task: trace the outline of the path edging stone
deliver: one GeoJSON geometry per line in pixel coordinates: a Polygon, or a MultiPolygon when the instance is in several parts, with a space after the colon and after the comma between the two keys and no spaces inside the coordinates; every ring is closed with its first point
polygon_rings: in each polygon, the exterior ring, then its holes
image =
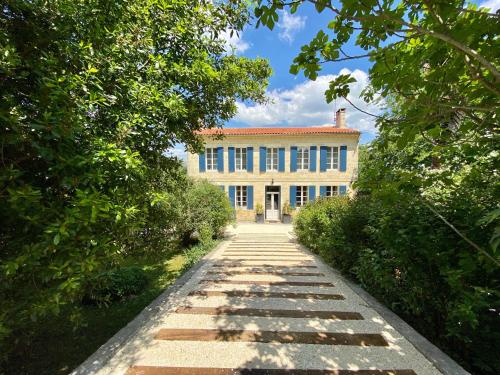
{"type": "Polygon", "coordinates": [[[357,284],[343,276],[340,272],[324,262],[322,258],[303,245],[299,243],[297,238],[293,232],[289,232],[288,235],[292,239],[304,250],[316,258],[318,262],[327,267],[350,288],[356,293],[385,320],[399,332],[404,337],[427,359],[444,375],[472,375],[463,368],[455,361],[440,349],[423,336],[396,314],[376,299],[370,294],[357,284]]]}
{"type": "Polygon", "coordinates": [[[184,285],[206,262],[208,258],[226,244],[231,237],[229,235],[188,270],[171,285],[166,288],[162,293],[147,306],[132,320],[115,334],[104,344],[100,347],[82,363],[69,374],[72,375],[90,375],[95,373],[104,367],[111,358],[122,348],[129,338],[136,334],[142,328],[145,321],[158,312],[160,308],[168,299],[172,294],[180,290],[184,285]]]}

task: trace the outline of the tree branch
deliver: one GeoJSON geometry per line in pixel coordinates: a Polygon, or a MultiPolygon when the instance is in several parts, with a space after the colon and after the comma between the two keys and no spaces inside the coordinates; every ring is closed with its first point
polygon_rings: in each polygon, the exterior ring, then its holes
{"type": "MultiPolygon", "coordinates": [[[[465,9],[461,9],[460,12],[476,14],[477,15],[484,15],[489,17],[493,17],[500,18],[500,14],[487,12],[485,11],[469,9],[463,8],[465,9]]],[[[483,7],[479,9],[487,9],[483,7]]]]}
{"type": "Polygon", "coordinates": [[[478,70],[471,64],[469,56],[465,56],[465,61],[468,68],[472,76],[473,77],[477,79],[482,83],[484,87],[493,93],[498,96],[500,96],[500,91],[496,89],[496,87],[486,80],[479,70],[478,70]]]}
{"type": "Polygon", "coordinates": [[[330,60],[327,59],[319,62],[322,64],[330,62],[339,62],[348,60],[359,59],[369,57],[373,55],[373,53],[368,53],[368,54],[353,56],[348,56],[341,58],[330,60]]]}
{"type": "Polygon", "coordinates": [[[492,261],[498,266],[500,266],[500,262],[479,246],[463,234],[452,224],[438,212],[429,204],[425,200],[423,197],[421,199],[425,206],[439,218],[456,233],[465,241],[475,249],[482,254],[492,261]]]}
{"type": "Polygon", "coordinates": [[[492,63],[491,63],[476,51],[468,46],[457,41],[448,35],[432,30],[428,30],[416,25],[407,22],[402,20],[387,16],[386,14],[378,13],[380,17],[393,21],[424,34],[434,37],[447,43],[471,57],[475,59],[488,70],[492,73],[496,80],[496,81],[500,81],[500,73],[492,63]]]}
{"type": "MultiPolygon", "coordinates": [[[[326,5],[326,7],[339,16],[348,19],[359,22],[368,21],[373,22],[380,18],[395,22],[410,29],[426,35],[431,36],[444,42],[452,46],[456,49],[475,59],[485,68],[491,72],[497,81],[500,81],[500,73],[494,65],[472,48],[459,42],[448,35],[433,30],[429,30],[414,24],[405,21],[401,19],[392,17],[382,12],[375,12],[375,15],[370,15],[361,17],[345,15],[338,9],[331,4],[326,5]]],[[[309,0],[309,2],[315,4],[316,0],[309,0]]]]}
{"type": "Polygon", "coordinates": [[[393,120],[388,119],[382,116],[376,115],[368,112],[360,108],[353,103],[345,96],[342,97],[353,107],[357,110],[363,113],[373,117],[387,121],[393,122],[393,120]]]}

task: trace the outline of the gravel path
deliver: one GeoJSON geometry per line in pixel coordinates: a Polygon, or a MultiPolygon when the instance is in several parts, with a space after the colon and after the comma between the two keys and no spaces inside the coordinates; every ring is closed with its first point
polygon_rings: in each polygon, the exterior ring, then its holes
{"type": "Polygon", "coordinates": [[[232,239],[223,242],[190,277],[180,289],[171,294],[157,306],[126,341],[95,373],[101,375],[115,374],[122,375],[203,375],[235,374],[264,375],[306,374],[315,375],[426,375],[441,374],[414,346],[386,321],[326,265],[293,241],[290,234],[291,227],[284,225],[241,225],[233,231],[232,239]]]}

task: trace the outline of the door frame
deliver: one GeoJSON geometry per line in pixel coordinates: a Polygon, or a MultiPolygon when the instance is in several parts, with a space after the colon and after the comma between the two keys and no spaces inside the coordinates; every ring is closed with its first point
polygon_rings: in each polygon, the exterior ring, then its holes
{"type": "Polygon", "coordinates": [[[264,188],[264,205],[263,203],[264,211],[264,216],[265,220],[269,220],[267,216],[266,204],[266,200],[268,192],[268,188],[271,187],[275,188],[276,191],[269,191],[269,193],[273,193],[278,195],[278,200],[277,215],[276,219],[270,219],[273,220],[280,221],[281,219],[281,194],[282,188],[281,190],[281,185],[265,185],[264,188]]]}

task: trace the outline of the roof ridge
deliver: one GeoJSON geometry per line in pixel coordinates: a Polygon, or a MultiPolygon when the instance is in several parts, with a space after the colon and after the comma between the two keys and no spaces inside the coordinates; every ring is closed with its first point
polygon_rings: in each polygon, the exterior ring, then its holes
{"type": "Polygon", "coordinates": [[[332,126],[311,126],[307,127],[257,127],[235,128],[218,128],[204,129],[197,132],[198,134],[205,135],[249,135],[272,134],[332,134],[336,133],[345,134],[359,134],[360,130],[349,128],[339,128],[332,126]]]}

